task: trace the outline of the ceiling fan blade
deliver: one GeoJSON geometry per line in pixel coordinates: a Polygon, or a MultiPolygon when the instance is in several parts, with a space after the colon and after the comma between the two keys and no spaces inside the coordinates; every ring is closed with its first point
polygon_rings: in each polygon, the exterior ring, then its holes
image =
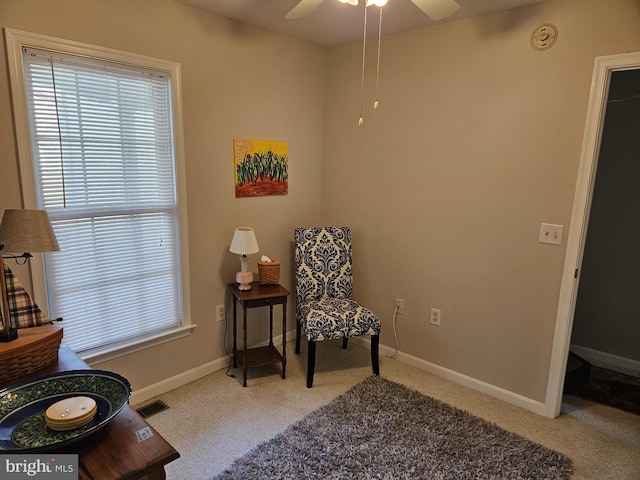
{"type": "Polygon", "coordinates": [[[309,15],[325,0],[301,0],[292,10],[291,9],[285,17],[287,19],[295,19],[304,17],[309,15]]]}
{"type": "Polygon", "coordinates": [[[460,9],[460,5],[454,0],[411,0],[415,5],[434,21],[437,21],[445,18],[453,14],[460,9]]]}

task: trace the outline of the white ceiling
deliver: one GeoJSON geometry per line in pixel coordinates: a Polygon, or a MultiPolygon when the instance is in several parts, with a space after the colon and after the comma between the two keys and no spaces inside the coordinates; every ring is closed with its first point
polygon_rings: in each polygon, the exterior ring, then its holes
{"type": "MultiPolygon", "coordinates": [[[[285,19],[285,15],[297,4],[299,0],[177,0],[182,3],[192,5],[237,21],[256,26],[323,46],[334,46],[361,40],[363,36],[363,8],[341,3],[337,0],[326,0],[309,16],[295,20],[285,19]]],[[[436,24],[409,0],[389,0],[383,11],[383,35],[431,26],[436,24]]],[[[457,0],[461,7],[453,16],[436,23],[442,23],[532,4],[541,3],[549,0],[457,0]]],[[[377,7],[368,14],[368,32],[377,34],[378,24],[378,16],[377,7]]]]}

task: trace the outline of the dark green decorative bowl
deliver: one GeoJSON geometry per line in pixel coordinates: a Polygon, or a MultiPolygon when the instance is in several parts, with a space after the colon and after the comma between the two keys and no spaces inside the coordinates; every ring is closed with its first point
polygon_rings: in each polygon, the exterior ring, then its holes
{"type": "Polygon", "coordinates": [[[108,423],[127,404],[131,394],[131,386],[127,379],[115,373],[101,370],[73,370],[36,377],[0,390],[0,451],[34,451],[61,448],[79,440],[93,433],[108,423]],[[46,426],[45,413],[48,407],[61,400],[75,396],[86,396],[96,401],[97,413],[91,422],[74,430],[64,431],[55,431],[46,426]]]}

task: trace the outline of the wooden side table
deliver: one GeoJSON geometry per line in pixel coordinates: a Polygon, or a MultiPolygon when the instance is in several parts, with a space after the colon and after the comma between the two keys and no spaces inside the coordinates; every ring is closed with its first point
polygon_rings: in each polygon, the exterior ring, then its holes
{"type": "MultiPolygon", "coordinates": [[[[178,452],[128,404],[106,425],[98,431],[82,440],[56,451],[56,453],[79,453],[79,464],[78,479],[83,480],[99,479],[103,480],[138,479],[161,480],[166,478],[164,466],[180,456],[178,452]]],[[[57,360],[43,368],[13,382],[16,383],[34,376],[71,370],[80,370],[89,369],[88,365],[66,346],[61,346],[57,360]]],[[[1,388],[9,385],[0,383],[1,388]]]]}
{"type": "Polygon", "coordinates": [[[240,291],[235,283],[229,284],[228,289],[233,298],[233,366],[236,367],[239,359],[243,369],[243,387],[247,387],[247,370],[251,368],[278,363],[282,363],[282,379],[286,378],[286,308],[289,291],[280,285],[261,285],[256,281],[251,284],[251,290],[240,291]],[[268,346],[247,349],[247,315],[249,308],[269,306],[269,342],[268,346]],[[273,346],[273,305],[282,305],[283,340],[282,345],[282,354],[273,346]],[[243,313],[243,347],[240,353],[237,348],[237,303],[242,305],[243,313]]]}

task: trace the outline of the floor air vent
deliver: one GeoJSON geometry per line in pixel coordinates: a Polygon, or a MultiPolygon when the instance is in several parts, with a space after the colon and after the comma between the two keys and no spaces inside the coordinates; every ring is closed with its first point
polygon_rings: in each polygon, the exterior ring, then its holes
{"type": "Polygon", "coordinates": [[[147,418],[169,408],[164,402],[159,400],[152,403],[142,407],[136,410],[143,418],[147,418]]]}

